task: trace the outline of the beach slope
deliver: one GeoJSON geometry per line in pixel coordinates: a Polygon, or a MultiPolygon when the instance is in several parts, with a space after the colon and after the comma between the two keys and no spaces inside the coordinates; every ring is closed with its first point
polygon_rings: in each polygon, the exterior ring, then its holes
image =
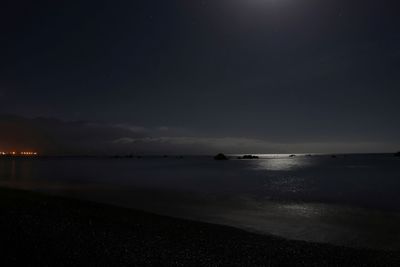
{"type": "Polygon", "coordinates": [[[400,252],[365,250],[338,247],[329,245],[287,240],[271,236],[260,235],[229,227],[178,219],[117,207],[17,190],[2,188],[0,192],[0,206],[1,210],[0,225],[2,255],[0,262],[2,266],[170,266],[400,266],[400,252]]]}

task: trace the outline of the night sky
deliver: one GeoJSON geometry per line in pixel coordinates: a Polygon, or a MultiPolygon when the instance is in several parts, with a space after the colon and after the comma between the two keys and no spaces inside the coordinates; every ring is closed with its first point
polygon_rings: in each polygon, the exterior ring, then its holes
{"type": "Polygon", "coordinates": [[[33,149],[46,153],[60,154],[99,153],[166,153],[205,154],[219,151],[229,153],[388,152],[400,150],[400,19],[397,1],[301,0],[219,0],[66,1],[2,1],[0,11],[0,149],[33,149]]]}

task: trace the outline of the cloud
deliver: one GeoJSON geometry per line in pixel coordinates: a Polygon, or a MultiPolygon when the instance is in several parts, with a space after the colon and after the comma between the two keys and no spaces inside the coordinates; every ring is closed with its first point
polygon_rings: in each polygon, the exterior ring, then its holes
{"type": "Polygon", "coordinates": [[[126,147],[131,147],[139,150],[155,151],[160,150],[171,153],[178,153],[210,154],[221,152],[230,153],[259,153],[267,151],[272,151],[276,152],[280,151],[279,147],[275,144],[270,143],[260,140],[244,138],[238,138],[228,137],[216,138],[181,136],[177,137],[156,137],[134,138],[128,138],[126,137],[114,140],[113,144],[122,145],[126,147]]]}
{"type": "Polygon", "coordinates": [[[0,149],[7,150],[36,150],[45,154],[103,154],[126,153],[155,154],[163,153],[174,154],[211,154],[219,152],[227,153],[272,151],[276,152],[280,149],[276,145],[260,140],[245,138],[223,137],[201,137],[180,135],[188,132],[183,129],[163,126],[152,129],[128,124],[106,124],[82,121],[75,121],[69,122],[56,119],[42,118],[26,118],[17,116],[3,115],[0,119],[0,128],[4,130],[0,131],[0,149]]]}
{"type": "Polygon", "coordinates": [[[161,149],[162,151],[187,153],[188,151],[197,154],[212,154],[222,152],[230,154],[255,153],[263,154],[274,153],[334,153],[357,152],[383,152],[392,150],[392,145],[380,142],[332,142],[328,143],[324,142],[285,143],[268,142],[264,140],[239,137],[222,137],[218,138],[212,137],[182,137],[164,137],[122,138],[114,140],[114,144],[135,148],[139,150],[156,151],[161,149]]]}
{"type": "Polygon", "coordinates": [[[143,132],[134,130],[128,127],[122,127],[114,125],[104,124],[82,121],[74,121],[70,122],[51,118],[28,118],[10,115],[0,115],[0,148],[4,150],[36,150],[43,153],[50,154],[90,154],[107,153],[113,151],[112,141],[123,136],[136,137],[142,137],[146,135],[143,132]]]}
{"type": "Polygon", "coordinates": [[[130,153],[139,154],[214,154],[219,152],[230,153],[318,153],[329,152],[333,153],[348,152],[368,152],[391,151],[392,146],[379,142],[300,142],[294,143],[272,142],[260,139],[244,137],[232,137],[228,136],[218,137],[189,135],[190,131],[166,126],[150,128],[128,124],[106,124],[83,121],[65,121],[48,118],[28,118],[10,115],[0,115],[0,150],[34,150],[44,154],[71,155],[81,155],[85,154],[100,155],[125,154],[130,153]]]}
{"type": "Polygon", "coordinates": [[[113,125],[110,125],[108,126],[118,128],[131,131],[133,133],[143,134],[148,133],[149,130],[144,127],[140,126],[136,126],[128,124],[117,124],[113,125]]]}

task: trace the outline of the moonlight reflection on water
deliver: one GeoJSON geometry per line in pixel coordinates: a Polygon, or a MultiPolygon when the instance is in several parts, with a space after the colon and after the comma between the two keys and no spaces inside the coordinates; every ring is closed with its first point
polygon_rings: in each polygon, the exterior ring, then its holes
{"type": "Polygon", "coordinates": [[[271,158],[256,160],[254,160],[254,164],[253,167],[255,170],[284,171],[299,169],[312,166],[313,165],[313,161],[303,156],[297,156],[299,157],[285,158],[271,158]]]}
{"type": "Polygon", "coordinates": [[[0,186],[26,189],[114,204],[166,215],[224,224],[251,230],[278,235],[286,238],[364,247],[398,249],[400,237],[399,229],[400,217],[399,209],[400,167],[397,159],[391,155],[350,155],[333,158],[329,155],[311,155],[258,155],[260,159],[244,160],[237,160],[231,155],[232,160],[218,162],[209,157],[187,157],[178,160],[173,158],[114,159],[104,158],[84,158],[60,159],[56,158],[0,160],[0,186]]]}

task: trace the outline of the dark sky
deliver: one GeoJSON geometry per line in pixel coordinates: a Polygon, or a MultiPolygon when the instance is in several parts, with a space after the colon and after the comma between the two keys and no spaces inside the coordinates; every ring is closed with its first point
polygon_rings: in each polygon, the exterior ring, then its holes
{"type": "Polygon", "coordinates": [[[65,1],[15,1],[2,1],[0,9],[0,114],[0,126],[3,137],[1,145],[28,147],[62,153],[83,151],[96,153],[99,143],[109,151],[137,150],[144,153],[151,152],[207,153],[222,150],[232,152],[380,152],[400,149],[400,18],[396,1],[302,0],[219,0],[65,1]],[[35,138],[21,137],[18,129],[35,132],[35,138]],[[38,141],[43,135],[55,141],[44,144],[38,141]],[[80,146],[89,139],[93,142],[90,148],[80,146]],[[102,129],[85,129],[94,125],[102,129]]]}

